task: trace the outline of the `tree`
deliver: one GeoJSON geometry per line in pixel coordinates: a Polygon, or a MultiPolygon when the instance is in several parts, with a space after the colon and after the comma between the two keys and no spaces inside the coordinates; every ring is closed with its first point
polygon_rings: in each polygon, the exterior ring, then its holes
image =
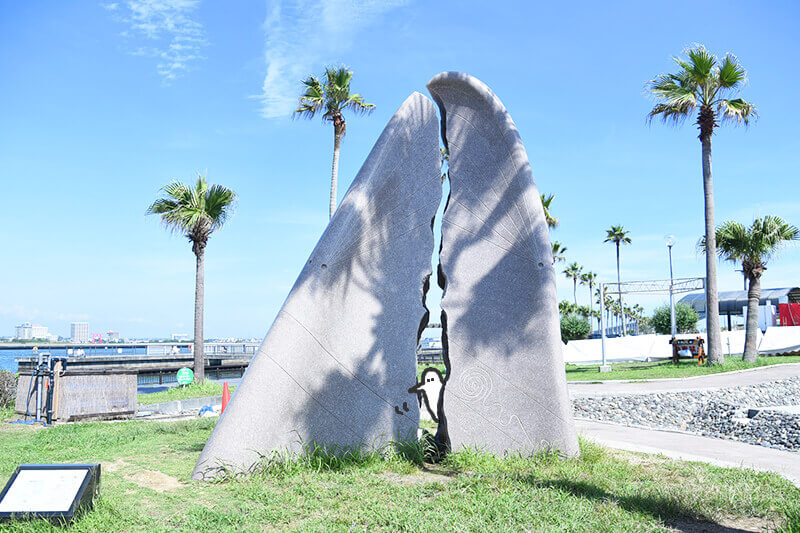
{"type": "Polygon", "coordinates": [[[685,51],[687,58],[673,58],[679,69],[676,73],[659,75],[649,82],[649,92],[659,101],[649,113],[649,119],[661,118],[663,122],[677,125],[698,110],[696,122],[700,131],[705,218],[706,258],[706,297],[708,345],[708,363],[721,364],[724,360],[721,348],[716,262],[715,221],[711,157],[711,138],[720,121],[748,125],[750,120],[757,117],[757,111],[754,105],[740,98],[729,98],[738,93],[746,82],[746,71],[735,56],[728,53],[721,62],[701,44],[685,51]]]}
{"type": "MultiPolygon", "coordinates": [[[[622,225],[612,226],[607,231],[607,235],[604,242],[613,242],[616,246],[616,261],[619,296],[619,305],[621,311],[623,306],[621,286],[619,284],[621,283],[620,270],[620,244],[630,244],[631,240],[629,236],[629,231],[626,231],[622,225]]],[[[622,318],[622,323],[623,335],[627,335],[624,317],[624,315],[622,318]]]]}
{"type": "MultiPolygon", "coordinates": [[[[800,230],[776,216],[766,216],[755,220],[749,228],[737,222],[729,221],[717,228],[715,233],[718,255],[731,262],[740,262],[748,283],[748,302],[746,322],[745,344],[743,354],[743,361],[755,362],[758,354],[757,347],[758,310],[761,293],[761,277],[766,268],[767,262],[784,243],[800,239],[800,230]]],[[[708,245],[701,241],[704,248],[708,245]]]]}
{"type": "Polygon", "coordinates": [[[551,194],[550,195],[540,194],[540,196],[543,208],[545,219],[549,228],[552,229],[556,228],[559,224],[559,219],[554,217],[551,215],[550,206],[555,196],[551,194]]]}
{"type": "Polygon", "coordinates": [[[592,312],[593,306],[593,288],[596,283],[598,279],[598,275],[593,272],[589,271],[582,274],[580,280],[582,285],[588,285],[589,291],[589,304],[590,316],[594,314],[592,312]]]}
{"type": "Polygon", "coordinates": [[[563,300],[558,303],[559,311],[560,316],[566,316],[571,314],[575,314],[577,312],[578,306],[575,304],[567,300],[563,300]]]}
{"type": "Polygon", "coordinates": [[[573,279],[573,286],[574,302],[577,307],[577,295],[576,297],[577,282],[582,272],[582,267],[577,262],[573,262],[563,270],[563,272],[567,279],[573,279]]]}
{"type": "MultiPolygon", "coordinates": [[[[691,333],[696,331],[696,324],[699,319],[698,314],[688,305],[681,303],[675,304],[676,323],[676,327],[679,333],[691,333]]],[[[669,305],[665,304],[656,308],[650,321],[651,325],[658,334],[666,335],[671,333],[671,317],[669,305]]]]}
{"type": "Polygon", "coordinates": [[[566,260],[565,253],[567,250],[567,248],[557,241],[553,241],[551,244],[552,248],[552,252],[554,263],[560,261],[562,262],[566,260]]]}
{"type": "Polygon", "coordinates": [[[337,206],[337,188],[340,145],[342,139],[346,133],[346,121],[342,112],[348,109],[358,114],[368,114],[375,110],[374,104],[366,103],[360,94],[351,94],[350,89],[353,73],[345,67],[332,68],[326,68],[323,81],[312,75],[302,81],[306,91],[299,97],[299,107],[295,110],[294,115],[306,118],[313,118],[317,112],[323,111],[322,120],[333,123],[334,131],[334,146],[329,211],[331,219],[337,206]]]}
{"type": "Polygon", "coordinates": [[[573,314],[561,318],[561,329],[562,342],[566,342],[572,340],[584,339],[588,337],[590,332],[591,327],[587,321],[573,314]]]}
{"type": "Polygon", "coordinates": [[[203,334],[204,292],[204,252],[211,234],[222,227],[232,214],[236,196],[233,191],[220,185],[208,185],[204,176],[198,174],[197,185],[193,188],[178,181],[174,181],[162,188],[164,195],[153,203],[146,211],[146,215],[155,214],[161,215],[162,224],[173,233],[182,233],[192,244],[192,250],[196,257],[196,278],[194,320],[194,378],[196,382],[202,383],[204,379],[204,338],[203,334]]]}

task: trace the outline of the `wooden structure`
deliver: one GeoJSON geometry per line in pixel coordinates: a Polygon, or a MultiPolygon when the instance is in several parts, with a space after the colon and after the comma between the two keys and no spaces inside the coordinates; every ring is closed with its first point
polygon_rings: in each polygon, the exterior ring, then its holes
{"type": "Polygon", "coordinates": [[[680,339],[673,337],[669,341],[673,348],[673,363],[678,364],[679,360],[682,355],[681,352],[690,352],[692,358],[698,359],[698,365],[704,365],[706,361],[706,355],[704,349],[705,338],[699,337],[691,339],[680,339]]]}

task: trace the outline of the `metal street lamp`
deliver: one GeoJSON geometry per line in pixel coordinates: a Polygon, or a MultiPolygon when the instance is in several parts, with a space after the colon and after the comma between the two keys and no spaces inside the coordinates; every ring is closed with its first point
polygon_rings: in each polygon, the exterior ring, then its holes
{"type": "Polygon", "coordinates": [[[670,310],[671,330],[671,334],[673,338],[676,336],[676,318],[674,301],[673,280],[672,250],[672,248],[676,241],[675,237],[672,235],[665,235],[665,241],[668,248],[669,257],[670,275],[669,295],[670,299],[670,310]]]}

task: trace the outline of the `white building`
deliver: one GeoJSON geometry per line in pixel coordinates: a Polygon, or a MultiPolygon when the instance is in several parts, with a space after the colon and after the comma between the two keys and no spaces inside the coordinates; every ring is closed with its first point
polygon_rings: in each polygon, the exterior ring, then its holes
{"type": "Polygon", "coordinates": [[[173,333],[170,338],[174,341],[188,341],[189,339],[189,335],[184,333],[173,333]]]}
{"type": "Polygon", "coordinates": [[[32,339],[32,326],[30,322],[26,322],[15,327],[15,339],[27,340],[32,339]]]}
{"type": "Polygon", "coordinates": [[[119,342],[120,340],[120,336],[118,331],[107,331],[106,336],[106,341],[109,342],[119,342]]]}
{"type": "Polygon", "coordinates": [[[91,338],[89,331],[89,322],[73,322],[71,325],[71,339],[73,343],[86,343],[90,342],[91,338]]]}

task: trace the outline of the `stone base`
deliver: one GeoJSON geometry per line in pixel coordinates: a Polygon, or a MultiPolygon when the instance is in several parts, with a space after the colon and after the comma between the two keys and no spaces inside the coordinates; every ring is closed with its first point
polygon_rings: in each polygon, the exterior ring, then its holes
{"type": "Polygon", "coordinates": [[[609,365],[601,365],[599,368],[599,372],[602,373],[610,372],[612,371],[612,367],[609,365]]]}

